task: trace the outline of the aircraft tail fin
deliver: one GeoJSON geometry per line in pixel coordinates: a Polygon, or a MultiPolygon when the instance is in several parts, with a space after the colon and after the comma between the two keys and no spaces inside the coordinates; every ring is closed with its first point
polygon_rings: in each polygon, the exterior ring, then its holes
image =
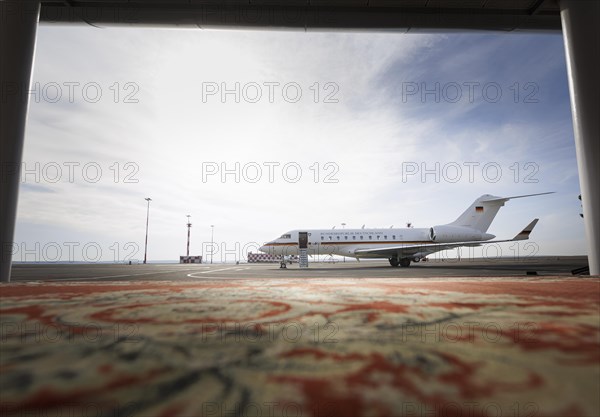
{"type": "Polygon", "coordinates": [[[496,215],[505,202],[511,199],[550,194],[554,192],[546,192],[542,193],[505,197],[499,197],[487,194],[481,196],[464,212],[453,222],[450,225],[467,227],[478,230],[485,234],[496,215]]]}

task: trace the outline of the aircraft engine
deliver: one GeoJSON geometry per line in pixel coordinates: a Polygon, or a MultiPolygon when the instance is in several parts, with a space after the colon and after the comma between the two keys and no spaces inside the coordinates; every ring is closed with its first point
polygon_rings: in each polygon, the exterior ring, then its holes
{"type": "Polygon", "coordinates": [[[430,228],[429,237],[432,242],[439,243],[443,243],[465,241],[477,241],[489,238],[490,235],[471,228],[458,226],[441,225],[430,228]]]}

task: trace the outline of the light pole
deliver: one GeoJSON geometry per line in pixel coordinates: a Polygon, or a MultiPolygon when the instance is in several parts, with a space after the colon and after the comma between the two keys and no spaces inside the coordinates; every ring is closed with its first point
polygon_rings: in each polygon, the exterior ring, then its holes
{"type": "Polygon", "coordinates": [[[190,239],[190,232],[192,224],[191,225],[190,219],[191,215],[186,215],[188,219],[187,226],[188,230],[187,237],[187,256],[189,257],[190,239]]]}
{"type": "Polygon", "coordinates": [[[152,201],[151,198],[145,198],[145,199],[147,202],[147,216],[146,229],[145,244],[145,248],[144,259],[143,263],[146,264],[147,260],[147,252],[148,234],[149,214],[149,209],[150,201],[152,201]]]}
{"type": "Polygon", "coordinates": [[[213,244],[214,238],[214,225],[211,225],[211,260],[210,262],[212,265],[213,261],[213,256],[214,248],[213,244]]]}
{"type": "MultiPolygon", "coordinates": [[[[341,223],[342,226],[344,230],[345,228],[346,223],[341,223]]],[[[343,256],[343,262],[345,262],[345,256],[343,256]]]]}

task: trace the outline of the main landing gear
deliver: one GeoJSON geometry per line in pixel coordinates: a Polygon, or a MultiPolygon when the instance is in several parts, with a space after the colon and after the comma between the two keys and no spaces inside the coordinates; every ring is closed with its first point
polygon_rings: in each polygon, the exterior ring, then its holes
{"type": "Polygon", "coordinates": [[[390,258],[389,259],[390,265],[393,267],[399,267],[397,266],[405,267],[409,267],[411,262],[411,258],[403,258],[399,259],[396,257],[392,257],[390,258]]]}

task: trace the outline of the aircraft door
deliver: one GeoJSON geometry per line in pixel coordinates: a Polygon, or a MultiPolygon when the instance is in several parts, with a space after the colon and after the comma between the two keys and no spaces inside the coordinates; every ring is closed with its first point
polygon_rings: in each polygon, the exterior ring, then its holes
{"type": "Polygon", "coordinates": [[[299,249],[308,249],[308,233],[306,232],[299,232],[299,249]]]}

